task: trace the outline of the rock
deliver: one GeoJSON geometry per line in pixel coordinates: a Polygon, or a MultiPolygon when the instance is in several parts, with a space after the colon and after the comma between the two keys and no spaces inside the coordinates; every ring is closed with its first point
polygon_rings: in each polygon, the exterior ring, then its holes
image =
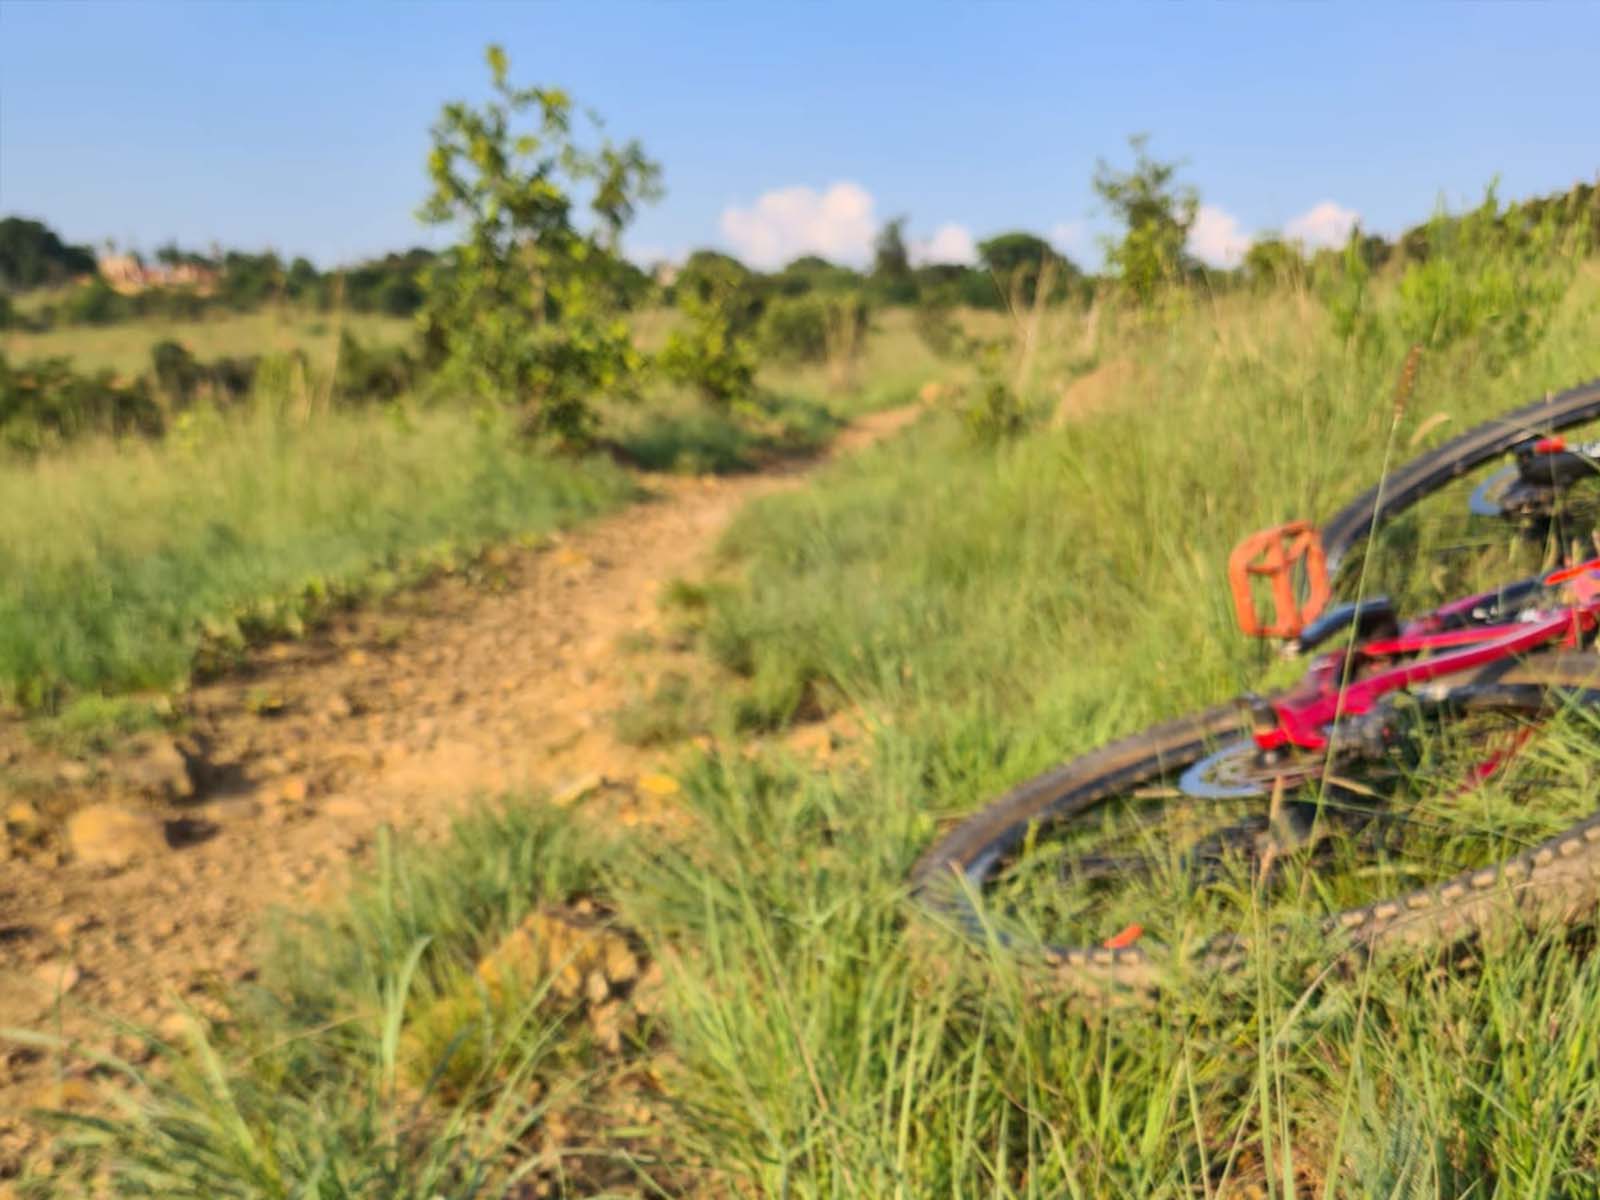
{"type": "Polygon", "coordinates": [[[551,794],[551,802],[557,806],[566,807],[600,789],[605,783],[604,777],[599,772],[589,772],[563,782],[551,794]]]}
{"type": "Polygon", "coordinates": [[[24,800],[14,800],[5,807],[4,824],[10,830],[25,835],[35,833],[42,825],[42,819],[37,809],[31,802],[24,800]]]}
{"type": "Polygon", "coordinates": [[[639,968],[638,960],[632,952],[625,939],[616,934],[607,934],[604,946],[604,972],[606,977],[612,984],[621,985],[628,983],[637,976],[639,968]]]}
{"type": "Polygon", "coordinates": [[[125,866],[137,858],[156,855],[169,847],[163,822],[151,815],[110,803],[100,803],[79,810],[70,817],[66,826],[67,842],[74,856],[81,862],[117,868],[125,866]]]}
{"type": "Polygon", "coordinates": [[[79,933],[95,927],[100,923],[96,915],[85,913],[73,913],[57,918],[51,925],[51,932],[57,939],[65,941],[79,933]]]}
{"type": "Polygon", "coordinates": [[[183,800],[194,796],[194,784],[189,772],[187,761],[174,741],[167,737],[154,737],[141,741],[139,755],[122,768],[121,774],[132,788],[158,799],[171,800],[183,800]]]}
{"type": "Polygon", "coordinates": [[[80,1076],[71,1076],[66,1078],[52,1081],[38,1088],[33,1094],[30,1107],[55,1111],[88,1108],[98,1100],[98,1093],[90,1081],[80,1076]]]}
{"type": "Polygon", "coordinates": [[[65,995],[82,979],[82,973],[75,963],[68,960],[46,961],[34,969],[33,976],[36,982],[51,996],[65,995]]]}
{"type": "Polygon", "coordinates": [[[599,970],[591,970],[586,974],[584,986],[586,997],[591,1005],[597,1005],[605,1001],[610,992],[610,986],[604,973],[599,970]]]}
{"type": "Polygon", "coordinates": [[[591,1027],[597,1040],[608,1053],[620,1052],[622,1037],[633,1033],[637,1022],[632,1010],[619,1002],[612,1001],[592,1008],[589,1015],[591,1027]]]}
{"type": "Polygon", "coordinates": [[[297,805],[305,803],[309,794],[309,783],[303,775],[289,775],[278,781],[271,790],[272,797],[280,803],[297,805]]]}
{"type": "Polygon", "coordinates": [[[263,812],[263,807],[259,800],[249,795],[233,795],[209,802],[200,809],[199,815],[204,820],[219,826],[235,824],[258,817],[263,812]]]}
{"type": "Polygon", "coordinates": [[[69,761],[61,764],[57,769],[57,776],[61,782],[71,786],[80,786],[88,782],[92,775],[92,769],[85,763],[74,761],[69,761]]]}
{"type": "Polygon", "coordinates": [[[678,794],[681,790],[681,785],[672,777],[658,773],[649,773],[639,776],[636,786],[639,790],[651,795],[661,797],[666,797],[678,794]]]}
{"type": "Polygon", "coordinates": [[[659,962],[651,962],[644,972],[631,995],[633,1005],[637,1012],[648,1015],[660,1011],[665,985],[665,977],[659,962]]]}

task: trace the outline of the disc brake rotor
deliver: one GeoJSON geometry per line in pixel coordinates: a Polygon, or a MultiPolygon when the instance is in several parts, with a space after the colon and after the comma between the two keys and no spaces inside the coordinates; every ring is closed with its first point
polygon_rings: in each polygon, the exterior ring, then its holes
{"type": "Polygon", "coordinates": [[[1188,768],[1178,779],[1178,788],[1183,794],[1200,799],[1217,800],[1267,796],[1280,783],[1287,787],[1296,786],[1322,773],[1325,765],[1322,759],[1268,763],[1262,761],[1261,752],[1252,738],[1246,737],[1226,744],[1188,768]]]}

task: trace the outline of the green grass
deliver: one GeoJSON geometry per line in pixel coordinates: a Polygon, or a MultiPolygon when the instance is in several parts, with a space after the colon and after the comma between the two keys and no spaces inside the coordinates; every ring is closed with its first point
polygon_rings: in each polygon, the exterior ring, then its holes
{"type": "Polygon", "coordinates": [[[181,685],[204,639],[223,649],[256,632],[293,633],[323,605],[396,585],[407,572],[461,561],[484,543],[545,532],[629,500],[636,488],[622,472],[602,463],[557,460],[528,453],[506,430],[449,410],[407,413],[316,414],[302,422],[267,414],[191,425],[162,442],[88,446],[12,469],[0,481],[0,689],[29,704],[45,702],[59,689],[111,692],[181,685]]]}
{"type": "MultiPolygon", "coordinates": [[[[719,749],[683,767],[689,833],[598,842],[601,832],[522,808],[469,825],[448,848],[400,849],[333,923],[301,930],[260,979],[261,998],[235,997],[237,1024],[192,1047],[164,1051],[172,1070],[124,1121],[82,1129],[89,1167],[122,1173],[129,1194],[266,1196],[511,1195],[510,1174],[536,1170],[554,1194],[1091,1197],[1593,1196],[1600,1163],[1600,962],[1589,930],[1521,932],[1449,955],[1391,956],[1326,971],[1291,945],[1233,978],[1189,979],[1155,1006],[1105,1005],[1053,988],[1000,953],[962,952],[908,913],[905,874],[941,825],[1054,762],[1118,734],[1273,678],[1267,651],[1234,633],[1221,578],[1228,549],[1243,532],[1295,516],[1324,516],[1396,460],[1530,396],[1600,374],[1600,275],[1581,272],[1539,340],[1489,373],[1472,338],[1429,353],[1398,423],[1391,396],[1407,348],[1391,331],[1341,339],[1316,301],[1290,293],[1197,302],[1159,322],[1052,315],[1028,404],[1045,412],[1094,360],[1105,370],[1068,393],[1076,418],[980,449],[950,412],[748,510],[729,534],[717,586],[683,585],[673,595],[724,675],[713,706],[671,688],[664,719],[710,721],[719,749]],[[606,1089],[618,1071],[547,1008],[548,980],[526,990],[527,1023],[489,1027],[470,1005],[457,1021],[459,1044],[478,1046],[465,1077],[446,1087],[437,1002],[522,911],[578,893],[596,897],[647,947],[667,979],[660,1021],[621,1056],[655,1075],[631,1094],[653,1118],[637,1128],[606,1089]],[[843,706],[859,711],[873,738],[866,765],[812,769],[737,732],[843,706]],[[587,1098],[592,1116],[556,1173],[532,1146],[549,1117],[530,1104],[532,1076],[587,1098]],[[421,1094],[393,1086],[403,1045],[423,1046],[421,1094]]],[[[1592,772],[1574,770],[1553,804],[1592,805],[1592,772]]],[[[642,739],[665,727],[632,713],[642,739]]]]}
{"type": "Polygon", "coordinates": [[[366,314],[319,313],[286,307],[247,313],[219,313],[201,321],[146,318],[104,326],[67,326],[42,332],[6,331],[0,334],[0,349],[13,363],[41,357],[69,357],[81,373],[107,369],[129,378],[150,370],[150,347],[166,339],[180,342],[200,361],[305,351],[314,367],[326,371],[333,363],[342,329],[366,344],[398,343],[409,338],[413,327],[409,319],[366,314]]]}

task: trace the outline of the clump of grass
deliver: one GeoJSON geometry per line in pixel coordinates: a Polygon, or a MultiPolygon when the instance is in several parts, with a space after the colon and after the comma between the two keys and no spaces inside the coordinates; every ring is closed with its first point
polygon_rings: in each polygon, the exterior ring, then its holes
{"type": "Polygon", "coordinates": [[[72,757],[82,758],[97,753],[102,753],[131,736],[164,727],[173,721],[174,712],[170,703],[139,696],[107,696],[89,694],[75,698],[53,716],[35,721],[29,727],[29,734],[40,745],[72,757]]]}
{"type": "Polygon", "coordinates": [[[628,703],[615,716],[616,735],[626,744],[637,746],[660,745],[680,741],[707,728],[710,721],[710,699],[686,676],[678,672],[666,672],[649,693],[628,703]]]}
{"type": "Polygon", "coordinates": [[[173,687],[185,680],[204,636],[223,646],[259,632],[295,632],[321,603],[398,583],[409,565],[453,560],[490,541],[556,528],[625,501],[635,490],[624,474],[604,463],[556,460],[531,454],[503,430],[483,427],[465,413],[432,410],[397,419],[376,413],[320,414],[304,424],[265,415],[219,423],[202,438],[153,445],[93,446],[11,471],[0,484],[0,692],[32,705],[46,704],[63,689],[118,691],[173,687]]]}
{"type": "Polygon", "coordinates": [[[457,825],[444,850],[385,842],[375,872],[336,910],[285,920],[259,986],[233,995],[227,1022],[196,1021],[183,1037],[146,1036],[157,1056],[153,1070],[107,1060],[101,1067],[133,1088],[121,1118],[62,1121],[64,1167],[48,1186],[64,1186],[74,1170],[98,1177],[117,1196],[217,1197],[461,1198],[513,1194],[542,1180],[543,1195],[606,1186],[632,1179],[622,1134],[614,1152],[598,1157],[584,1148],[601,1137],[550,1137],[553,1124],[581,1121],[627,1066],[627,1054],[601,1053],[541,973],[521,979],[525,990],[490,1004],[473,966],[531,911],[595,893],[605,846],[550,811],[523,803],[481,813],[457,825]]]}

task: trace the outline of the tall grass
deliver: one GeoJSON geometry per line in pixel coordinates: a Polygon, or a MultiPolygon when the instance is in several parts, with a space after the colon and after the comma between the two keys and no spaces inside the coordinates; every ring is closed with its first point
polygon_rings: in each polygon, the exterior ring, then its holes
{"type": "Polygon", "coordinates": [[[285,308],[246,313],[220,313],[201,320],[146,318],[108,326],[70,326],[39,332],[12,330],[0,333],[0,349],[14,362],[43,357],[70,357],[76,370],[85,373],[108,369],[130,378],[150,369],[150,347],[164,340],[177,340],[200,360],[304,351],[317,365],[332,364],[342,329],[364,343],[388,344],[407,340],[413,324],[405,318],[339,312],[325,313],[285,308]]]}
{"type": "Polygon", "coordinates": [[[225,646],[257,627],[294,629],[309,608],[338,594],[394,585],[396,572],[421,555],[443,562],[491,540],[542,533],[627,500],[635,488],[621,472],[604,464],[561,461],[527,452],[510,432],[457,411],[321,413],[301,422],[262,410],[246,418],[208,419],[202,414],[162,442],[91,446],[10,469],[0,480],[0,691],[35,705],[59,688],[119,690],[175,686],[186,677],[203,636],[225,646]]]}

